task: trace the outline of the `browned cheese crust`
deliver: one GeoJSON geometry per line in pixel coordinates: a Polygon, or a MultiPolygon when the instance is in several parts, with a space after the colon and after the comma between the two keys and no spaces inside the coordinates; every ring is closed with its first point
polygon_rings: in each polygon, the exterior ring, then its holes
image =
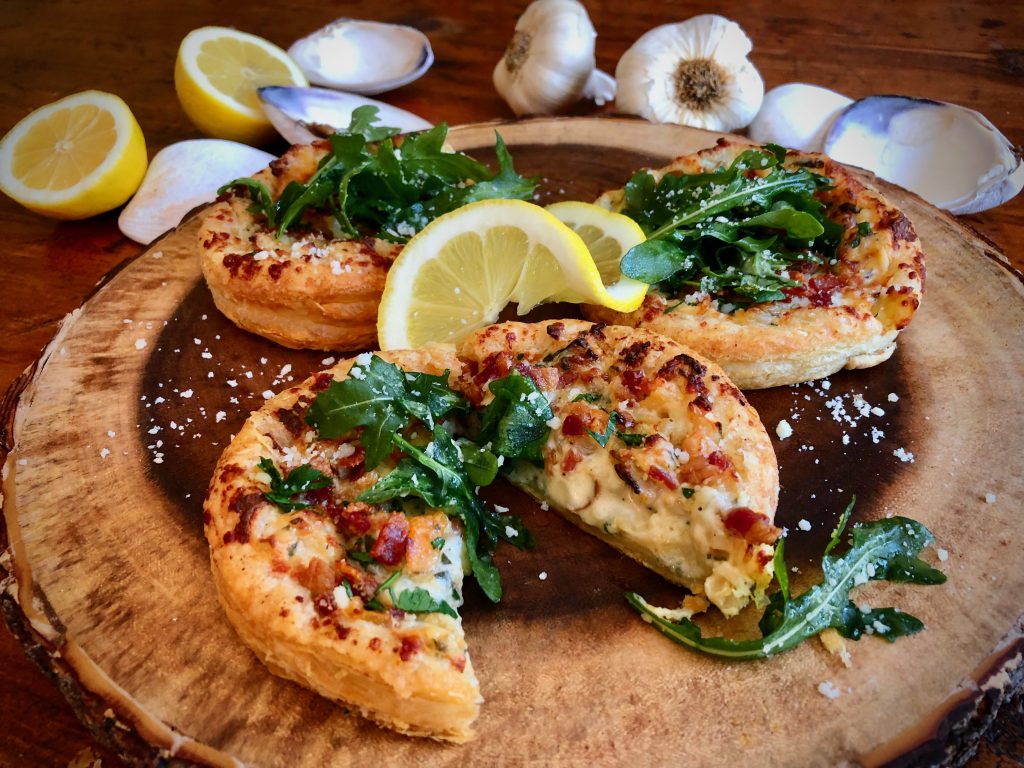
{"type": "Polygon", "coordinates": [[[524,461],[513,468],[508,478],[585,529],[661,575],[692,590],[731,616],[761,594],[772,578],[773,543],[780,532],[772,525],[780,487],[774,450],[756,412],[718,366],[676,342],[646,330],[567,320],[539,324],[504,323],[480,330],[461,342],[458,353],[464,364],[460,385],[472,403],[485,404],[493,398],[487,384],[515,370],[532,379],[550,402],[554,416],[541,467],[524,461]],[[604,447],[595,436],[608,437],[604,447]]]}
{"type": "MultiPolygon", "coordinates": [[[[911,222],[874,189],[859,181],[850,170],[823,155],[789,150],[783,165],[791,169],[803,168],[832,178],[834,188],[817,193],[825,204],[828,217],[844,225],[845,233],[834,264],[818,266],[808,264],[789,270],[790,277],[800,283],[785,299],[727,312],[719,311],[719,302],[704,294],[690,303],[680,303],[652,288],[640,310],[627,314],[589,305],[583,311],[589,319],[647,328],[680,341],[717,362],[740,388],[761,388],[795,383],[823,377],[843,368],[867,368],[885,361],[894,353],[898,333],[909,324],[920,303],[925,281],[924,255],[911,222]],[[870,226],[871,233],[863,236],[857,229],[861,222],[870,226]]],[[[667,173],[690,174],[707,172],[727,165],[749,146],[720,140],[718,146],[679,158],[653,174],[658,178],[667,173]]],[[[603,194],[597,203],[616,211],[623,206],[623,190],[603,194]]]]}
{"type": "MultiPolygon", "coordinates": [[[[394,467],[393,459],[370,472],[363,468],[362,451],[355,434],[334,440],[320,440],[303,419],[311,401],[335,379],[345,379],[354,363],[350,359],[274,397],[252,415],[218,461],[205,503],[205,527],[219,599],[240,637],[273,672],[296,681],[329,698],[351,705],[366,717],[403,733],[459,742],[470,738],[481,699],[459,619],[442,613],[408,613],[391,606],[373,609],[366,607],[390,576],[401,570],[393,589],[422,588],[441,591],[454,607],[461,603],[463,542],[458,526],[439,510],[409,517],[381,506],[355,502],[356,497],[394,467]],[[271,478],[259,468],[261,458],[270,458],[282,476],[306,463],[331,476],[333,486],[318,493],[310,507],[287,512],[265,498],[271,478]],[[360,560],[349,553],[360,548],[373,554],[360,560]]],[[[380,355],[404,369],[439,375],[449,368],[456,377],[461,367],[449,347],[380,355]]]]}
{"type": "MultiPolygon", "coordinates": [[[[341,240],[330,217],[308,215],[280,238],[249,210],[251,202],[246,196],[230,192],[210,208],[201,223],[198,242],[203,273],[218,309],[240,327],[288,347],[348,351],[376,346],[377,309],[389,267],[402,246],[370,237],[359,240],[341,240]]],[[[290,181],[307,182],[330,147],[325,141],[311,145],[295,146],[254,177],[265,185],[276,200],[290,181]]]]}

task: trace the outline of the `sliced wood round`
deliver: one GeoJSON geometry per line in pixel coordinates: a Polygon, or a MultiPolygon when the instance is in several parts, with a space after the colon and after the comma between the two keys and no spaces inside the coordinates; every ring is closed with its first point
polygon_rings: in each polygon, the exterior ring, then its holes
{"type": "MultiPolygon", "coordinates": [[[[849,669],[814,641],[772,660],[738,665],[701,657],[674,645],[642,623],[621,598],[627,588],[666,604],[680,591],[508,488],[496,489],[491,498],[521,513],[540,543],[534,551],[498,550],[507,595],[498,607],[471,590],[462,613],[485,700],[474,742],[448,746],[388,733],[268,671],[238,640],[217,604],[202,530],[201,499],[220,450],[263,397],[327,364],[327,354],[283,349],[238,329],[218,313],[200,277],[191,220],[115,275],[64,324],[33,370],[5,398],[2,607],[34,654],[52,668],[82,715],[140,764],[165,756],[212,765],[308,766],[411,762],[418,765],[690,762],[697,765],[943,762],[975,737],[1004,693],[1019,685],[1024,671],[1024,529],[1019,523],[1024,481],[1017,467],[1024,445],[1024,285],[984,240],[906,192],[882,185],[918,228],[927,256],[928,281],[922,307],[891,361],[868,371],[843,371],[822,384],[750,393],[769,432],[785,418],[795,434],[775,442],[783,486],[776,523],[793,531],[787,546],[796,590],[815,579],[814,564],[839,512],[856,492],[856,520],[900,513],[922,521],[937,535],[936,549],[926,554],[950,575],[938,588],[877,584],[854,593],[856,600],[895,605],[924,619],[926,631],[891,645],[870,637],[851,644],[849,669]],[[883,412],[860,415],[859,401],[883,412]]],[[[586,199],[623,183],[631,171],[713,143],[715,136],[695,130],[619,120],[564,119],[456,128],[452,143],[468,150],[492,145],[495,126],[511,145],[519,171],[545,176],[543,200],[586,199]]]]}

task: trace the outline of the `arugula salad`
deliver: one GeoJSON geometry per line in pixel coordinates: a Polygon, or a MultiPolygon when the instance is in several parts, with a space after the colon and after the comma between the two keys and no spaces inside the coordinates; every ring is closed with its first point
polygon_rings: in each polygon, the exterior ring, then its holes
{"type": "MultiPolygon", "coordinates": [[[[519,518],[486,506],[476,491],[494,481],[505,459],[539,460],[553,415],[549,403],[531,379],[516,372],[488,384],[495,397],[479,414],[479,427],[475,439],[459,434],[453,416],[469,414],[469,401],[448,386],[448,373],[439,376],[405,371],[375,355],[358,358],[345,381],[333,380],[312,402],[304,420],[325,440],[357,434],[364,453],[365,470],[372,470],[397,457],[396,466],[355,500],[374,505],[391,504],[412,514],[417,511],[415,499],[460,520],[473,574],[488,599],[498,602],[503,588],[491,555],[500,540],[521,548],[533,547],[533,538],[519,518]]],[[[282,477],[266,457],[259,465],[271,478],[271,488],[263,496],[285,512],[310,506],[306,493],[331,486],[332,478],[305,463],[282,477]]],[[[364,553],[348,553],[354,560],[364,553]]]]}
{"type": "Polygon", "coordinates": [[[723,312],[786,298],[786,289],[801,285],[788,272],[794,268],[835,264],[837,250],[844,236],[844,227],[827,216],[825,206],[814,194],[832,188],[831,179],[803,168],[792,170],[783,166],[786,150],[773,144],[744,151],[727,167],[704,174],[666,174],[658,181],[648,170],[637,171],[625,186],[622,213],[638,222],[649,238],[626,253],[620,265],[624,275],[653,285],[671,299],[681,299],[665,311],[669,312],[685,301],[694,303],[698,296],[707,295],[718,299],[723,312]]]}
{"type": "Polygon", "coordinates": [[[463,153],[445,150],[448,127],[444,122],[429,130],[395,139],[400,129],[376,125],[378,108],[366,105],[354,109],[349,127],[329,137],[330,151],[322,158],[315,173],[306,183],[289,182],[276,201],[263,183],[251,178],[239,178],[219,188],[218,194],[234,189],[248,195],[252,202],[249,211],[263,215],[268,227],[281,236],[290,228],[302,225],[304,213],[316,211],[334,218],[338,238],[351,239],[371,235],[402,244],[436,217],[474,201],[496,198],[530,200],[537,180],[521,177],[514,169],[512,159],[500,135],[496,134],[495,151],[499,165],[496,172],[463,153]]]}

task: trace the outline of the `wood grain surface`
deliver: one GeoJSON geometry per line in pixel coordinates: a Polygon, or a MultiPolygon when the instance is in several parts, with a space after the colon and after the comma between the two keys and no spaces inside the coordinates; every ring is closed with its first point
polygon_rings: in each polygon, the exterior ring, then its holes
{"type": "MultiPolygon", "coordinates": [[[[171,80],[176,45],[188,30],[206,24],[231,24],[284,45],[341,14],[415,24],[428,33],[437,55],[435,66],[423,79],[381,98],[432,120],[459,123],[512,115],[490,85],[490,71],[501,54],[524,3],[481,2],[464,6],[426,2],[348,3],[343,9],[305,2],[290,3],[286,13],[279,4],[253,2],[240,9],[201,2],[120,4],[103,1],[89,4],[67,0],[41,4],[7,0],[0,4],[0,50],[10,76],[0,82],[0,130],[6,130],[32,109],[68,93],[95,87],[117,93],[126,99],[142,123],[151,154],[169,143],[198,136],[178,107],[171,80]]],[[[1014,142],[1024,141],[1024,112],[1017,106],[1024,75],[1024,13],[1019,4],[907,2],[864,2],[854,8],[834,0],[812,4],[787,0],[770,3],[651,3],[625,9],[619,3],[586,3],[599,34],[598,63],[608,71],[636,36],[658,24],[713,10],[739,20],[755,43],[752,58],[769,87],[794,80],[818,83],[854,96],[894,92],[950,100],[985,112],[1014,142]]],[[[0,198],[0,218],[5,240],[3,343],[0,347],[0,384],[12,381],[35,359],[65,314],[79,305],[106,271],[144,250],[116,232],[116,212],[81,223],[56,223],[30,213],[0,198]]],[[[0,631],[0,664],[4,678],[0,696],[0,765],[64,765],[83,748],[91,746],[112,765],[115,757],[94,744],[56,688],[34,668],[12,636],[0,631]]],[[[1018,199],[1000,208],[961,220],[1004,249],[1019,268],[1024,266],[1017,244],[1024,236],[1024,204],[1018,199]]],[[[1024,760],[1020,704],[1004,707],[990,740],[983,743],[975,765],[1011,765],[1024,760]]],[[[981,449],[1013,475],[1020,475],[1020,457],[1004,452],[1005,421],[992,417],[992,438],[981,449]]],[[[951,370],[976,357],[970,348],[951,362],[951,370]]],[[[1003,323],[1003,307],[991,307],[991,324],[1003,323]]],[[[593,106],[581,105],[576,113],[594,112],[593,106]]]]}

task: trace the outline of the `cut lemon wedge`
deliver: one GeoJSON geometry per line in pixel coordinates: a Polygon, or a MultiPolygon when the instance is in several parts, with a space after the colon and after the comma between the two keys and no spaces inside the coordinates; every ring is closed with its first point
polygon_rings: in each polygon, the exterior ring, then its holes
{"type": "Polygon", "coordinates": [[[260,37],[225,27],[203,27],[188,33],[180,45],[175,67],[175,85],[179,100],[185,112],[198,129],[211,136],[255,145],[271,140],[276,133],[261,106],[256,89],[265,86],[309,85],[307,79],[296,63],[279,47],[260,37]]]}
{"type": "MultiPolygon", "coordinates": [[[[632,219],[622,214],[612,212],[595,204],[573,201],[565,201],[549,205],[545,209],[576,232],[585,243],[605,285],[612,286],[622,281],[628,286],[635,286],[636,282],[620,273],[620,262],[626,252],[646,239],[643,229],[632,219]]],[[[558,297],[554,300],[573,301],[572,297],[558,297]]]]}
{"type": "Polygon", "coordinates": [[[137,121],[124,101],[115,95],[98,91],[84,91],[39,108],[20,121],[0,142],[0,190],[25,207],[42,214],[62,219],[82,219],[113,209],[125,202],[137,189],[146,171],[147,156],[144,138],[137,121]]]}
{"type": "Polygon", "coordinates": [[[583,239],[542,207],[518,200],[486,200],[472,203],[436,219],[410,240],[388,272],[378,316],[378,333],[381,349],[415,348],[431,342],[454,342],[480,327],[495,322],[504,306],[515,301],[519,315],[556,296],[568,296],[621,311],[631,311],[641,304],[647,285],[623,279],[606,288],[583,239]]]}

